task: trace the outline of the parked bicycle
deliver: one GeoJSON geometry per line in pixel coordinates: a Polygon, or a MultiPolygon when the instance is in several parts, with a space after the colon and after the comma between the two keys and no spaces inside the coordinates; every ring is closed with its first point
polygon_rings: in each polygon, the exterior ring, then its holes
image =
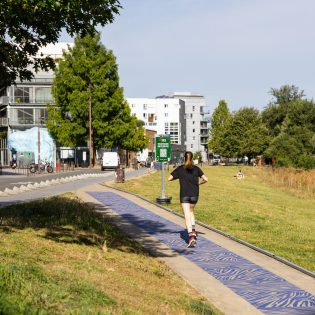
{"type": "Polygon", "coordinates": [[[45,172],[51,173],[53,172],[53,168],[48,161],[44,162],[41,161],[39,164],[32,163],[29,168],[30,172],[30,173],[43,172],[47,171],[45,172]]]}

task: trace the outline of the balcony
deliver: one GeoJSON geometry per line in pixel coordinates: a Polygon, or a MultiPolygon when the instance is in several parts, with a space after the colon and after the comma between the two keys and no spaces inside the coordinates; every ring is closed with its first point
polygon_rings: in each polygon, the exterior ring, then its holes
{"type": "Polygon", "coordinates": [[[26,119],[20,118],[22,119],[13,120],[11,119],[9,124],[8,125],[16,127],[30,127],[41,126],[45,126],[46,122],[46,120],[44,119],[36,120],[29,118],[24,118],[26,119]]]}
{"type": "Polygon", "coordinates": [[[4,117],[0,118],[0,127],[8,127],[9,123],[8,125],[9,119],[7,117],[4,117]]]}
{"type": "MultiPolygon", "coordinates": [[[[45,105],[48,103],[52,104],[53,103],[53,99],[50,97],[37,97],[36,99],[32,97],[26,96],[22,97],[11,97],[11,101],[10,105],[33,105],[31,106],[38,105],[45,105]]],[[[6,105],[8,105],[7,103],[6,105]]]]}

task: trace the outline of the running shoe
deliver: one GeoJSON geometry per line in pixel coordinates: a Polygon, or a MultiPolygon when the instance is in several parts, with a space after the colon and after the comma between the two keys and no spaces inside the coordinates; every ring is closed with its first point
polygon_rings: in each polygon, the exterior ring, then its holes
{"type": "Polygon", "coordinates": [[[188,246],[186,247],[191,248],[195,247],[196,243],[197,243],[196,238],[194,235],[190,236],[189,239],[188,246]]]}

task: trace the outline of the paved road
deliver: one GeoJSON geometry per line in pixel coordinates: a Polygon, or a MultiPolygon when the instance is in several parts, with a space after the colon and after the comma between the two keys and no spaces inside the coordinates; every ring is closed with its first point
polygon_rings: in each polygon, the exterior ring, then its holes
{"type": "MultiPolygon", "coordinates": [[[[52,179],[60,178],[87,173],[102,173],[101,169],[95,168],[91,169],[87,168],[82,168],[76,169],[72,171],[67,171],[58,173],[54,173],[48,174],[48,173],[29,175],[31,174],[27,174],[26,170],[20,170],[22,171],[15,170],[9,169],[11,168],[2,169],[0,173],[0,191],[2,191],[6,188],[12,189],[14,186],[25,185],[32,183],[44,181],[52,179]]],[[[108,172],[111,173],[113,172],[108,172]]]]}
{"type": "MultiPolygon", "coordinates": [[[[35,199],[44,198],[64,193],[65,192],[75,192],[84,187],[94,184],[115,180],[115,175],[114,171],[103,172],[99,171],[92,171],[92,169],[90,173],[98,174],[98,177],[88,177],[74,181],[55,185],[30,191],[19,193],[18,194],[0,197],[0,208],[10,204],[18,203],[27,201],[35,199]]],[[[70,176],[79,175],[81,172],[72,173],[68,173],[48,175],[41,175],[38,177],[31,177],[23,176],[18,178],[10,178],[5,181],[0,185],[10,188],[10,187],[4,185],[10,184],[12,189],[13,185],[18,187],[22,185],[27,185],[26,182],[39,182],[48,179],[58,178],[70,176]]],[[[128,178],[140,176],[148,172],[148,168],[142,168],[138,170],[131,170],[127,169],[125,173],[125,177],[128,178]]],[[[87,173],[83,169],[81,173],[87,173]]],[[[0,178],[0,182],[5,179],[0,178]]]]}

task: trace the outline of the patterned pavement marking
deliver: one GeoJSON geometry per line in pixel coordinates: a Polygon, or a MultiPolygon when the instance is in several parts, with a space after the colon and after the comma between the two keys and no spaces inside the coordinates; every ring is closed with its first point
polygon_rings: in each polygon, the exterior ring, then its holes
{"type": "Polygon", "coordinates": [[[94,198],[111,209],[129,222],[140,228],[160,241],[201,268],[228,287],[263,313],[273,315],[315,315],[315,296],[301,289],[282,278],[212,242],[199,236],[197,246],[198,247],[187,249],[187,232],[180,226],[159,216],[127,199],[117,194],[110,192],[87,192],[94,198]]]}

